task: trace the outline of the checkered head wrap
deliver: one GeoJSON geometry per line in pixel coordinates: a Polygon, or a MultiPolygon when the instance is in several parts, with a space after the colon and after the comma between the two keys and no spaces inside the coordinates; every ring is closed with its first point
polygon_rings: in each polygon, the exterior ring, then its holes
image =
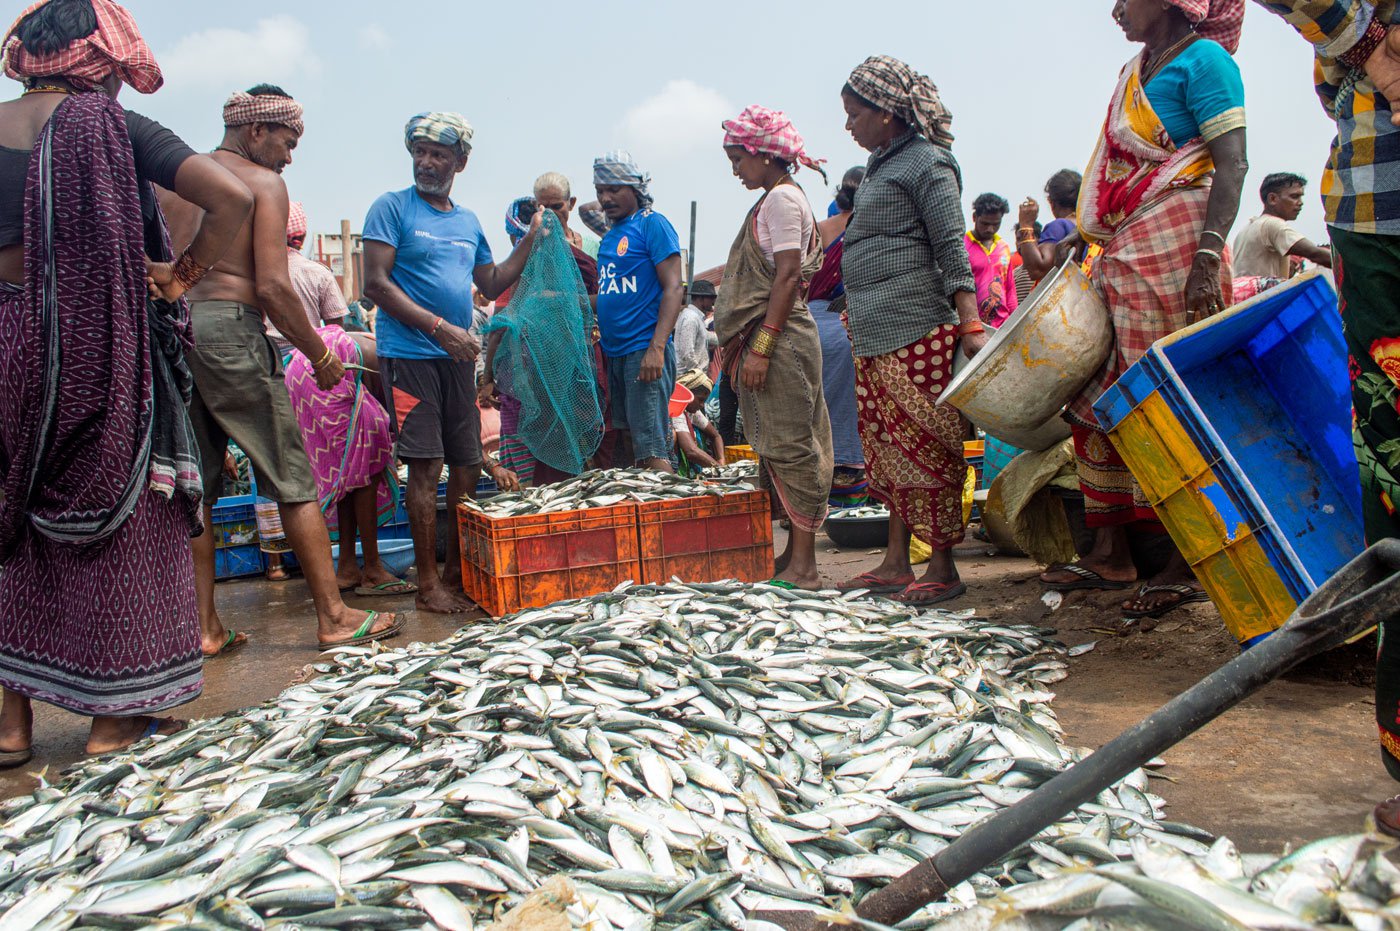
{"type": "Polygon", "coordinates": [[[49,55],[38,55],[27,50],[15,33],[26,18],[46,5],[51,0],[39,0],[25,9],[6,34],[3,51],[5,75],[17,80],[61,77],[79,88],[96,91],[104,80],[114,73],[124,82],[140,93],[152,94],[163,85],[163,76],[153,54],[142,38],[131,13],[109,0],[91,0],[97,20],[97,28],[91,35],[73,40],[65,49],[49,55]]]}
{"type": "Polygon", "coordinates": [[[309,225],[304,206],[301,202],[291,202],[289,212],[287,235],[289,246],[293,243],[303,241],[307,235],[309,225]]]}
{"type": "Polygon", "coordinates": [[[760,154],[771,155],[793,166],[794,171],[804,165],[818,171],[825,180],[824,159],[813,159],[806,153],[804,140],[791,121],[783,112],[752,104],[735,119],[723,121],[722,126],[725,132],[724,147],[737,146],[754,155],[760,154]]]}
{"type": "Polygon", "coordinates": [[[1246,5],[1245,0],[1167,0],[1179,9],[1195,27],[1196,33],[1202,38],[1215,41],[1233,55],[1238,49],[1241,38],[1246,5]]]}
{"type": "Polygon", "coordinates": [[[470,154],[474,129],[462,115],[452,112],[438,111],[421,113],[411,118],[405,126],[405,147],[411,151],[414,141],[424,140],[446,146],[455,150],[459,157],[470,154]]]}
{"type": "Polygon", "coordinates": [[[847,82],[857,95],[880,109],[894,114],[937,145],[950,149],[954,138],[950,130],[952,115],[942,102],[936,86],[927,76],[917,73],[908,64],[889,56],[870,56],[852,71],[847,82]]]}
{"type": "Polygon", "coordinates": [[[594,160],[594,186],[628,186],[635,190],[641,210],[649,208],[654,200],[649,191],[650,175],[639,168],[630,154],[624,150],[616,150],[594,160]]]}
{"type": "Polygon", "coordinates": [[[275,95],[252,95],[238,90],[228,98],[223,109],[223,123],[228,128],[259,123],[264,123],[289,127],[300,136],[304,133],[303,106],[292,98],[275,95]]]}

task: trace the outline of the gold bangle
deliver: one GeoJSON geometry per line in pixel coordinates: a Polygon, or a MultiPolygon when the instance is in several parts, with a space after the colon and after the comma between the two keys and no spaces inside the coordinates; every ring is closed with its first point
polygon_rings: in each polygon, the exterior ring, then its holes
{"type": "Polygon", "coordinates": [[[326,348],[326,354],[322,356],[319,361],[313,363],[313,370],[319,370],[327,364],[334,354],[330,348],[326,348]]]}
{"type": "Polygon", "coordinates": [[[754,337],[750,346],[750,351],[766,358],[771,358],[776,348],[776,340],[771,331],[760,329],[754,337]]]}

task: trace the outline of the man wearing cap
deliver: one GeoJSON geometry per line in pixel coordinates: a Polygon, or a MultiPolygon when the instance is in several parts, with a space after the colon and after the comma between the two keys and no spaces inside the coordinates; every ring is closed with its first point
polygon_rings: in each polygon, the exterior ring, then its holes
{"type": "Polygon", "coordinates": [[[690,302],[681,312],[676,325],[674,339],[678,371],[683,373],[695,370],[708,370],[710,363],[710,337],[713,333],[707,328],[717,297],[716,289],[711,282],[702,279],[692,283],[690,290],[690,302]]]}
{"type": "MultiPolygon", "coordinates": [[[[280,88],[263,84],[229,97],[223,112],[225,135],[212,157],[239,178],[254,194],[254,208],[228,252],[189,293],[195,346],[188,359],[196,383],[189,411],[199,445],[204,483],[205,533],[193,542],[197,590],[205,652],[210,656],[244,642],[244,635],[224,626],[214,606],[215,557],[211,505],[221,492],[224,458],[229,439],[238,444],[252,464],[259,495],[278,503],[282,526],[310,587],[318,617],[318,642],[325,648],[393,637],[402,628],[397,616],[348,608],[340,596],[314,477],[284,383],[281,357],[265,333],[264,318],[270,319],[290,345],[314,360],[317,384],[325,390],[337,385],[346,371],[312,326],[289,277],[287,239],[290,206],[282,175],[303,132],[302,106],[280,88]]],[[[164,191],[161,198],[175,244],[189,243],[199,223],[199,209],[164,191]]]]}
{"type": "Polygon", "coordinates": [[[463,116],[448,112],[428,112],[412,117],[406,126],[404,140],[413,162],[414,185],[382,195],[370,208],[362,231],[367,295],[380,306],[377,333],[382,382],[395,433],[397,456],[408,464],[406,502],[415,552],[419,610],[455,614],[473,608],[461,591],[460,541],[455,533],[447,534],[445,570],[439,575],[436,557],[437,488],[444,463],[449,467],[447,500],[453,503],[474,492],[482,462],[474,367],[481,343],[472,333],[473,285],[490,301],[518,280],[537,233],[539,216],[508,259],[496,265],[476,213],[450,200],[454,180],[468,165],[473,131],[463,116]]]}
{"type": "Polygon", "coordinates": [[[598,258],[598,295],[596,315],[603,350],[608,359],[612,424],[630,436],[630,460],[643,467],[672,472],[668,408],[677,372],[676,353],[670,339],[683,303],[679,239],[670,221],[652,210],[648,174],[640,170],[626,151],[616,151],[594,160],[594,179],[598,202],[611,226],[601,242],[598,258]]]}

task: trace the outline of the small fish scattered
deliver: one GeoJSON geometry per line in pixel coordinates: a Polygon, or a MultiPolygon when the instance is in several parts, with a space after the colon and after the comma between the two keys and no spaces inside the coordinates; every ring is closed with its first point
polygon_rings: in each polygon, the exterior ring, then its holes
{"type": "Polygon", "coordinates": [[[550,513],[609,506],[626,502],[651,502],[695,497],[718,496],[754,490],[754,486],[743,482],[715,483],[689,479],[674,474],[642,469],[612,469],[591,471],[557,483],[496,495],[483,501],[464,497],[462,504],[491,517],[504,517],[550,513]]]}
{"type": "Polygon", "coordinates": [[[729,481],[747,479],[758,479],[758,460],[742,459],[735,462],[720,466],[703,469],[702,478],[709,480],[729,481]]]}
{"type": "Polygon", "coordinates": [[[827,520],[847,520],[888,518],[890,513],[886,507],[882,505],[875,506],[864,506],[852,508],[834,509],[828,513],[827,520]]]}
{"type": "MultiPolygon", "coordinates": [[[[922,610],[854,593],[788,591],[768,584],[635,585],[465,628],[443,642],[344,649],[275,699],[77,766],[31,794],[0,803],[0,928],[472,928],[486,926],[555,875],[569,876],[578,897],[566,913],[572,926],[589,930],[739,928],[754,909],[805,908],[840,919],[866,896],[1085,755],[1063,744],[1048,688],[1067,674],[1063,650],[1043,629],[979,619],[969,611],[922,610]]],[[[1241,856],[1227,840],[1161,819],[1163,806],[1141,769],[900,925],[904,928],[1194,928],[1397,927],[1400,873],[1384,856],[1389,844],[1365,835],[1318,840],[1281,859],[1241,856]]]]}

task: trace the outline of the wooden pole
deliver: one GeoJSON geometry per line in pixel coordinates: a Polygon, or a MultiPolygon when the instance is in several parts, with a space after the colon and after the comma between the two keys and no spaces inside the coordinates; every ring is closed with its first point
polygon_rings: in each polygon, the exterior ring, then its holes
{"type": "Polygon", "coordinates": [[[692,200],[690,215],[690,228],[689,249],[687,257],[686,283],[686,300],[688,304],[691,300],[694,281],[695,258],[697,223],[697,202],[692,200]]]}
{"type": "Polygon", "coordinates": [[[342,219],[340,226],[341,249],[342,255],[342,292],[347,302],[355,300],[358,296],[358,291],[353,260],[353,246],[350,220],[342,219]]]}

